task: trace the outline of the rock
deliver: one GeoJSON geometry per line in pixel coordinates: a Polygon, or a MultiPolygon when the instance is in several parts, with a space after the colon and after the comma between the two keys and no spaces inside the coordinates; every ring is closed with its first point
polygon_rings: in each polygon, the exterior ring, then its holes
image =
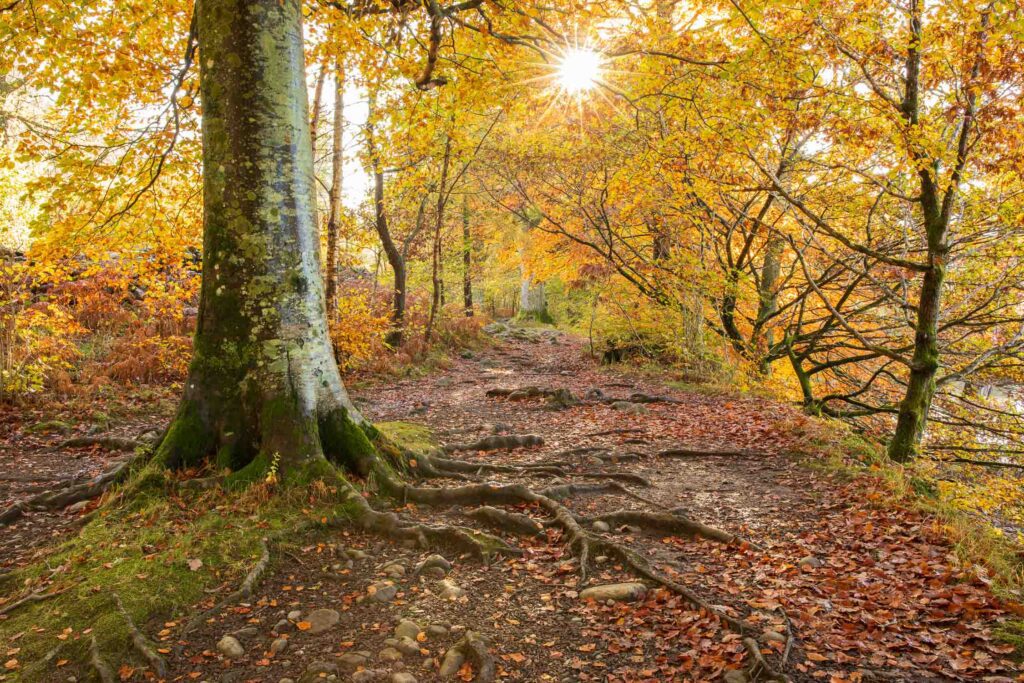
{"type": "Polygon", "coordinates": [[[398,590],[396,586],[388,582],[376,582],[370,586],[368,592],[370,596],[374,601],[382,603],[389,603],[395,598],[398,590]]]}
{"type": "Polygon", "coordinates": [[[798,566],[802,569],[806,571],[810,569],[820,568],[823,566],[823,562],[812,554],[798,560],[798,566]]]}
{"type": "Polygon", "coordinates": [[[723,683],[746,683],[750,680],[747,674],[744,670],[732,670],[725,672],[722,678],[723,683]]]}
{"type": "Polygon", "coordinates": [[[452,600],[460,598],[465,595],[465,590],[460,587],[453,582],[448,580],[444,580],[440,582],[441,589],[440,598],[447,600],[452,600]]]}
{"type": "Polygon", "coordinates": [[[649,411],[645,406],[628,401],[616,401],[611,404],[612,409],[625,412],[636,415],[645,414],[649,413],[649,411]]]}
{"type": "Polygon", "coordinates": [[[271,653],[275,655],[279,654],[284,651],[288,647],[289,641],[284,638],[276,638],[271,644],[269,649],[271,653]]]}
{"type": "Polygon", "coordinates": [[[401,637],[395,647],[395,648],[404,655],[410,656],[420,654],[420,647],[418,642],[412,638],[408,637],[401,637]]]}
{"type": "Polygon", "coordinates": [[[339,672],[339,665],[333,662],[323,661],[313,661],[307,668],[298,681],[298,683],[313,683],[324,680],[330,676],[336,677],[339,672]]]}
{"type": "Polygon", "coordinates": [[[226,657],[232,659],[240,659],[245,655],[245,651],[240,642],[234,637],[229,635],[225,635],[217,642],[217,649],[226,657]]]}
{"type": "Polygon", "coordinates": [[[324,632],[334,626],[340,620],[340,614],[336,611],[332,609],[318,609],[311,612],[304,620],[310,624],[308,631],[311,634],[316,634],[324,632]]]}
{"type": "Polygon", "coordinates": [[[646,593],[647,589],[643,583],[637,582],[622,583],[601,585],[587,588],[580,592],[579,598],[584,600],[591,599],[601,602],[610,600],[616,602],[633,601],[642,599],[646,593]]]}
{"type": "Polygon", "coordinates": [[[406,637],[415,639],[422,629],[420,627],[418,623],[409,619],[402,619],[394,630],[394,634],[398,638],[406,637]]]}
{"type": "Polygon", "coordinates": [[[438,554],[432,554],[426,558],[416,566],[415,573],[421,574],[430,569],[437,568],[441,569],[442,573],[442,577],[452,570],[452,564],[445,558],[438,554]]]}
{"type": "Polygon", "coordinates": [[[297,621],[301,620],[302,614],[301,610],[293,610],[288,613],[287,619],[293,622],[297,622],[297,621]]]}
{"type": "Polygon", "coordinates": [[[294,679],[288,678],[281,678],[278,683],[295,683],[294,679]]]}
{"type": "Polygon", "coordinates": [[[426,630],[426,635],[432,639],[442,638],[448,634],[448,629],[442,625],[438,624],[430,624],[426,630]]]}
{"type": "Polygon", "coordinates": [[[422,571],[420,575],[426,578],[434,580],[440,580],[445,578],[446,574],[445,570],[440,567],[430,567],[422,571]]]}
{"type": "Polygon", "coordinates": [[[598,520],[593,523],[592,527],[594,531],[603,533],[610,531],[610,525],[604,521],[598,520]]]}
{"type": "Polygon", "coordinates": [[[785,643],[787,639],[785,636],[780,633],[773,631],[767,631],[762,634],[763,641],[768,642],[772,642],[785,643]]]}
{"type": "Polygon", "coordinates": [[[368,659],[367,657],[359,653],[347,653],[338,657],[338,666],[343,670],[349,672],[354,671],[360,667],[365,665],[368,659]]]}
{"type": "Polygon", "coordinates": [[[398,672],[391,675],[391,683],[417,683],[417,679],[412,674],[405,672],[398,672]]]}
{"type": "Polygon", "coordinates": [[[378,658],[386,662],[395,662],[400,661],[403,657],[402,652],[392,647],[386,647],[378,653],[378,658]]]}
{"type": "Polygon", "coordinates": [[[383,568],[383,572],[392,579],[397,579],[405,576],[406,570],[402,564],[396,563],[391,563],[383,568]]]}
{"type": "Polygon", "coordinates": [[[351,681],[354,683],[374,683],[380,681],[384,681],[387,675],[387,671],[372,669],[366,669],[352,674],[351,681]]]}
{"type": "Polygon", "coordinates": [[[365,552],[358,549],[349,549],[345,551],[347,556],[351,559],[356,560],[361,560],[366,559],[370,556],[365,552]]]}
{"type": "Polygon", "coordinates": [[[79,501],[65,508],[66,511],[70,513],[76,513],[80,512],[86,508],[92,503],[92,499],[85,500],[79,501]]]}
{"type": "Polygon", "coordinates": [[[273,633],[278,634],[286,632],[292,630],[293,626],[292,622],[287,619],[280,619],[275,625],[272,630],[273,633]]]}
{"type": "Polygon", "coordinates": [[[452,678],[457,675],[465,660],[465,656],[459,648],[451,648],[447,652],[438,672],[439,677],[442,679],[452,678]]]}

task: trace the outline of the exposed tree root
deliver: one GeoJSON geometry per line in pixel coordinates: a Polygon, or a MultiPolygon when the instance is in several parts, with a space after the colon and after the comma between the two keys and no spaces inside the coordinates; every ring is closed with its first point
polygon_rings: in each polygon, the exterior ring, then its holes
{"type": "Polygon", "coordinates": [[[138,629],[130,615],[125,608],[119,595],[113,591],[112,596],[119,612],[124,620],[129,631],[131,642],[136,651],[146,660],[153,671],[158,677],[163,678],[167,676],[167,666],[165,661],[150,644],[144,634],[138,629]]]}
{"type": "Polygon", "coordinates": [[[580,522],[587,524],[602,520],[612,526],[625,525],[635,526],[645,530],[661,532],[665,534],[692,537],[700,537],[729,545],[745,545],[757,547],[740,537],[677,514],[645,512],[646,511],[620,510],[591,517],[578,518],[580,522]]]}
{"type": "Polygon", "coordinates": [[[47,592],[42,590],[31,593],[24,597],[0,607],[0,616],[4,616],[25,605],[40,602],[57,596],[65,592],[68,589],[62,589],[57,591],[47,592]]]}
{"type": "Polygon", "coordinates": [[[472,450],[485,451],[541,446],[545,443],[543,438],[532,434],[526,435],[496,435],[485,437],[475,442],[464,444],[455,444],[447,445],[443,448],[449,452],[472,450]]]}
{"type": "Polygon", "coordinates": [[[586,434],[585,437],[595,437],[616,435],[634,433],[643,433],[647,430],[640,428],[618,428],[614,429],[604,430],[586,434]]]}
{"type": "MultiPolygon", "coordinates": [[[[261,556],[249,571],[237,590],[230,594],[211,608],[195,616],[188,622],[183,630],[183,634],[188,634],[205,621],[215,616],[227,607],[250,597],[257,584],[268,567],[271,557],[268,539],[261,539],[261,556]]],[[[294,529],[288,533],[294,533],[294,529]]]]}
{"type": "Polygon", "coordinates": [[[588,479],[605,479],[614,480],[646,487],[652,486],[651,481],[640,475],[632,473],[608,472],[584,472],[582,473],[570,473],[568,476],[578,477],[588,479]]]}
{"type": "Polygon", "coordinates": [[[442,473],[450,472],[457,473],[467,472],[479,475],[484,472],[538,475],[546,475],[560,477],[577,477],[587,479],[610,479],[647,487],[651,486],[650,481],[642,476],[631,473],[605,472],[571,472],[563,468],[576,466],[569,461],[547,461],[539,463],[518,466],[498,465],[486,463],[474,463],[439,457],[433,457],[429,460],[435,468],[442,473]]]}
{"type": "Polygon", "coordinates": [[[70,438],[63,441],[56,445],[52,450],[54,451],[66,448],[80,448],[85,447],[98,446],[106,450],[121,451],[133,451],[139,448],[145,448],[152,444],[134,439],[112,436],[80,436],[70,438]]]}
{"type": "MultiPolygon", "coordinates": [[[[446,489],[414,487],[384,475],[381,482],[386,493],[407,501],[434,506],[535,504],[553,517],[548,524],[560,527],[572,552],[578,558],[581,584],[586,583],[591,556],[598,553],[618,559],[635,574],[680,595],[695,607],[716,615],[731,630],[744,636],[756,631],[750,624],[707,602],[686,586],[653,569],[647,559],[630,548],[587,531],[570,509],[559,503],[556,496],[567,497],[588,489],[588,485],[565,485],[537,493],[525,486],[517,484],[502,486],[479,484],[446,489]]],[[[725,542],[735,542],[735,537],[698,523],[668,515],[623,512],[613,514],[612,519],[630,520],[654,528],[669,528],[673,534],[683,529],[691,535],[704,535],[725,542]]],[[[758,651],[748,653],[753,661],[751,670],[765,680],[788,681],[787,676],[772,669],[758,651]]],[[[522,521],[508,513],[501,515],[482,513],[487,520],[500,523],[502,527],[511,530],[519,527],[522,521]]],[[[626,490],[621,484],[613,483],[612,487],[621,492],[626,490]]],[[[610,485],[605,483],[600,488],[607,490],[610,485]]],[[[529,525],[531,535],[534,529],[529,525]]]]}
{"type": "Polygon", "coordinates": [[[113,671],[103,658],[100,652],[95,636],[93,635],[90,640],[90,664],[99,679],[100,683],[116,683],[116,678],[113,671]]]}
{"type": "Polygon", "coordinates": [[[136,456],[119,463],[109,470],[85,482],[71,485],[55,491],[42,493],[27,500],[16,503],[0,512],[0,525],[7,525],[16,521],[30,511],[43,510],[58,510],[83,500],[89,500],[103,494],[106,490],[126,477],[132,466],[141,456],[136,456]]]}
{"type": "Polygon", "coordinates": [[[748,451],[720,450],[703,450],[693,449],[675,448],[661,451],[655,454],[655,457],[666,457],[684,459],[692,459],[708,457],[722,457],[753,458],[764,457],[760,453],[748,451]]]}
{"type": "Polygon", "coordinates": [[[509,512],[490,506],[480,506],[466,513],[467,516],[489,526],[511,532],[526,537],[542,535],[544,528],[543,524],[525,514],[509,512]]]}

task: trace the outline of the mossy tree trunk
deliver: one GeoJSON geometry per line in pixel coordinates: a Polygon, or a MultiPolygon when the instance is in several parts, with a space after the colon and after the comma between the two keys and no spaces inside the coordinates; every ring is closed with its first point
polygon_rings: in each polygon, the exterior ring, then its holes
{"type": "Polygon", "coordinates": [[[195,466],[214,458],[219,465],[257,477],[273,464],[286,474],[329,459],[353,471],[366,474],[373,466],[373,451],[362,428],[364,420],[349,400],[331,351],[319,258],[312,152],[299,0],[203,0],[197,8],[201,69],[204,195],[204,251],[202,287],[194,354],[179,411],[159,447],[157,457],[169,467],[195,466]]]}

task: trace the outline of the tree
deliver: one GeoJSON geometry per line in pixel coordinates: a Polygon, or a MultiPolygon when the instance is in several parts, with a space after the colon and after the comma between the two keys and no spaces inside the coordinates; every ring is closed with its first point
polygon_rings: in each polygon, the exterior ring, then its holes
{"type": "Polygon", "coordinates": [[[157,451],[157,460],[169,467],[195,466],[215,457],[218,464],[250,477],[263,476],[272,468],[291,474],[328,458],[357,473],[370,473],[372,449],[362,429],[366,422],[348,398],[331,351],[319,257],[319,243],[313,182],[313,161],[305,79],[300,1],[296,0],[204,0],[197,9],[203,107],[204,260],[200,307],[194,354],[180,407],[157,451]]]}

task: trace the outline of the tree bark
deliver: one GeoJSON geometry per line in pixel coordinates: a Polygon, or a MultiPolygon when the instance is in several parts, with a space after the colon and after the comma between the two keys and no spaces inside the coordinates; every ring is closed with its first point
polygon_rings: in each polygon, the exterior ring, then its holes
{"type": "Polygon", "coordinates": [[[447,201],[447,193],[446,189],[451,149],[451,137],[446,135],[435,214],[435,225],[432,254],[432,298],[430,312],[424,338],[427,343],[431,341],[432,332],[438,310],[443,304],[443,282],[441,278],[441,243],[445,209],[447,201]]]}
{"type": "Polygon", "coordinates": [[[344,76],[341,64],[335,66],[336,86],[334,102],[332,149],[332,178],[329,195],[329,216],[327,229],[326,288],[326,303],[329,319],[334,319],[337,315],[337,299],[339,282],[338,259],[340,224],[342,210],[343,161],[344,103],[344,76]]]}
{"type": "Polygon", "coordinates": [[[384,177],[375,140],[372,119],[375,102],[371,96],[370,111],[370,120],[367,124],[367,142],[371,159],[371,164],[374,181],[374,196],[375,228],[394,275],[392,320],[393,330],[387,335],[386,342],[393,347],[401,346],[404,335],[406,300],[406,264],[403,255],[391,236],[384,201],[384,177]]]}
{"type": "Polygon", "coordinates": [[[366,422],[349,400],[331,351],[320,268],[310,124],[305,81],[300,2],[296,0],[203,0],[197,7],[201,63],[204,201],[204,252],[202,285],[194,354],[179,411],[157,450],[157,460],[170,467],[194,466],[214,456],[218,465],[233,470],[239,478],[261,477],[270,470],[292,475],[328,458],[357,472],[369,472],[375,454],[362,428],[366,422]]]}
{"type": "Polygon", "coordinates": [[[463,289],[464,311],[466,317],[473,317],[474,313],[472,290],[472,275],[471,271],[472,261],[472,244],[470,228],[470,216],[468,200],[468,195],[463,196],[462,216],[463,238],[462,250],[463,262],[463,289]]]}

